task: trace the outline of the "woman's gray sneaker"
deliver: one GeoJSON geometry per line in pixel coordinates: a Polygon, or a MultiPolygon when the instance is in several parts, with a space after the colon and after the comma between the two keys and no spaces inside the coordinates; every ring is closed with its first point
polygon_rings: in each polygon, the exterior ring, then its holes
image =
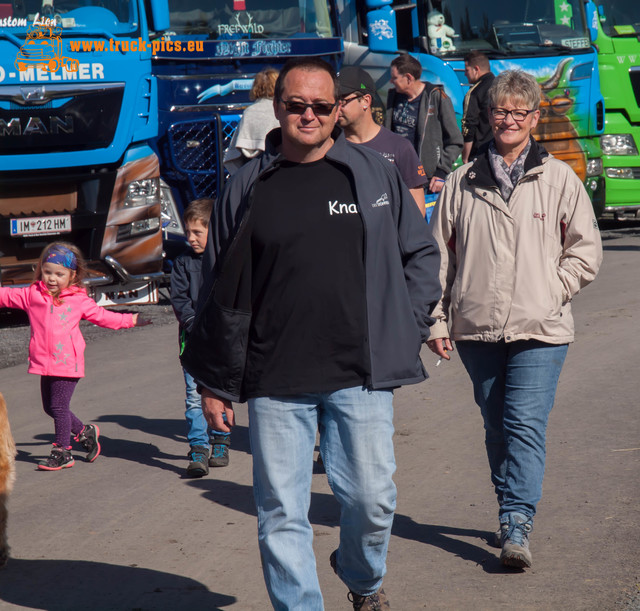
{"type": "Polygon", "coordinates": [[[487,541],[489,545],[496,548],[502,548],[501,540],[502,534],[502,530],[500,526],[496,531],[489,534],[487,538],[487,541]]]}
{"type": "Polygon", "coordinates": [[[502,550],[500,558],[503,565],[518,568],[529,568],[532,564],[532,557],[529,547],[529,535],[532,531],[533,527],[532,519],[522,514],[515,513],[504,516],[501,523],[501,534],[502,550]]]}

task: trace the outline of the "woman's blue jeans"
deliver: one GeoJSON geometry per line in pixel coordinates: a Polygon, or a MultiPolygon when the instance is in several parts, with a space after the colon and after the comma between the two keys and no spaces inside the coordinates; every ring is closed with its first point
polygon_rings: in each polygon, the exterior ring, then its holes
{"type": "Polygon", "coordinates": [[[501,519],[515,512],[533,518],[541,496],[546,454],[545,445],[548,417],[553,405],[559,377],[569,345],[553,345],[533,340],[508,342],[457,341],[456,345],[461,359],[473,383],[475,400],[480,408],[484,421],[486,447],[492,479],[499,502],[501,519]]]}
{"type": "Polygon", "coordinates": [[[372,391],[358,387],[327,393],[313,393],[287,397],[263,397],[249,400],[249,428],[253,458],[254,492],[257,507],[259,544],[265,580],[273,607],[277,610],[319,611],[324,608],[317,576],[313,546],[313,530],[308,517],[316,432],[320,431],[320,448],[329,484],[341,507],[339,548],[337,554],[337,573],[349,589],[364,596],[373,593],[380,587],[386,568],[386,558],[396,501],[396,488],[391,478],[396,468],[392,441],[393,423],[392,390],[372,391]]]}

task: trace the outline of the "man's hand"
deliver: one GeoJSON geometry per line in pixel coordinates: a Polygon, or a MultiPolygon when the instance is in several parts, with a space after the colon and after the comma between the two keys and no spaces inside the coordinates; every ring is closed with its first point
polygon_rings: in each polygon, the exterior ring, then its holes
{"type": "Polygon", "coordinates": [[[214,393],[207,389],[203,389],[201,396],[202,400],[202,407],[205,418],[210,427],[217,431],[226,432],[231,432],[231,428],[235,425],[235,416],[231,401],[217,397],[214,393]],[[225,422],[222,415],[226,413],[227,421],[225,422]]]}
{"type": "Polygon", "coordinates": [[[441,192],[445,181],[441,178],[433,176],[430,181],[429,186],[429,190],[433,193],[437,193],[441,192]]]}
{"type": "Polygon", "coordinates": [[[463,149],[461,155],[463,163],[468,163],[470,157],[471,151],[473,144],[473,142],[464,142],[463,147],[463,149]]]}
{"type": "Polygon", "coordinates": [[[450,356],[446,353],[453,351],[453,347],[451,342],[449,338],[437,338],[426,341],[430,350],[436,354],[441,358],[446,360],[450,360],[450,356]]]}

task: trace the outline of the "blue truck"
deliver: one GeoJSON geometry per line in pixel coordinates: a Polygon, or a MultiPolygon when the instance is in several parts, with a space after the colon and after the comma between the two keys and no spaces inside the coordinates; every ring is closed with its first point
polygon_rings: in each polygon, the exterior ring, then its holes
{"type": "Polygon", "coordinates": [[[163,259],[159,160],[148,142],[158,134],[157,87],[151,70],[152,40],[169,26],[167,0],[8,0],[0,5],[0,284],[19,285],[30,283],[37,258],[45,245],[54,240],[72,241],[81,249],[89,264],[88,286],[99,304],[152,302],[157,299],[158,283],[163,277],[163,259]]]}
{"type": "Polygon", "coordinates": [[[331,0],[175,0],[169,0],[170,23],[162,38],[163,47],[153,55],[153,72],[158,81],[159,133],[152,145],[160,159],[162,179],[163,227],[168,261],[180,251],[184,242],[180,213],[189,201],[202,197],[216,198],[226,177],[222,162],[223,156],[244,109],[250,103],[249,94],[255,74],[267,67],[278,68],[290,57],[319,56],[338,68],[344,50],[335,7],[331,0]],[[190,42],[193,51],[184,53],[190,42]]]}
{"type": "Polygon", "coordinates": [[[551,153],[569,164],[583,181],[591,197],[597,216],[603,212],[605,201],[602,155],[597,138],[604,130],[604,102],[600,90],[597,54],[591,42],[597,37],[597,16],[595,3],[583,0],[543,0],[516,2],[505,0],[482,2],[475,0],[418,0],[410,3],[400,0],[336,0],[345,48],[344,65],[359,65],[372,74],[383,99],[390,85],[389,63],[400,52],[410,53],[419,60],[423,68],[423,79],[443,85],[453,103],[458,119],[462,118],[464,97],[470,86],[464,73],[464,55],[472,50],[483,51],[489,58],[492,71],[496,74],[504,70],[518,68],[535,75],[542,90],[541,120],[534,135],[551,153]]]}

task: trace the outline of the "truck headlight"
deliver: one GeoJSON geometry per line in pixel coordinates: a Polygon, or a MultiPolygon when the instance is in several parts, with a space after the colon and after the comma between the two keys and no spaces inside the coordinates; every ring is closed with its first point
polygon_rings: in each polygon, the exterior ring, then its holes
{"type": "Polygon", "coordinates": [[[117,237],[117,242],[139,237],[156,232],[160,226],[160,217],[151,217],[153,218],[142,219],[118,226],[117,237]]]}
{"type": "Polygon", "coordinates": [[[586,169],[586,173],[587,177],[600,176],[603,172],[603,163],[601,158],[595,158],[593,159],[588,159],[586,169]]]}
{"type": "Polygon", "coordinates": [[[157,178],[144,179],[133,181],[128,185],[126,197],[124,203],[124,208],[129,208],[147,206],[151,206],[158,203],[159,191],[159,182],[157,178]]]}
{"type": "Polygon", "coordinates": [[[633,138],[632,134],[608,134],[600,136],[600,144],[603,153],[607,155],[638,155],[638,151],[633,138]]]}
{"type": "Polygon", "coordinates": [[[185,234],[175,202],[169,186],[160,178],[160,180],[161,213],[162,227],[164,232],[168,234],[172,234],[176,236],[184,237],[185,234]]]}
{"type": "Polygon", "coordinates": [[[606,168],[606,177],[611,178],[634,179],[634,172],[633,168],[628,168],[623,167],[619,168],[606,168]]]}

